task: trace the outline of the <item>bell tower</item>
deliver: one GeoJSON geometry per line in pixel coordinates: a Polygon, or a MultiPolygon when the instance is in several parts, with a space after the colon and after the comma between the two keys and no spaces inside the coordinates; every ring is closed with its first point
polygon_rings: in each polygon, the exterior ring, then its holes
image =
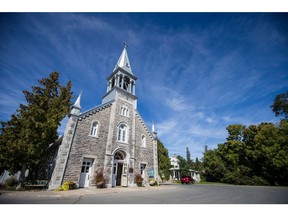
{"type": "Polygon", "coordinates": [[[137,77],[133,74],[131,66],[129,60],[127,52],[127,45],[128,44],[124,43],[124,48],[116,65],[112,72],[112,74],[108,77],[107,78],[107,89],[106,93],[103,97],[102,100],[102,104],[106,103],[112,100],[116,100],[119,95],[120,94],[125,95],[126,99],[134,103],[134,107],[136,110],[137,106],[137,98],[135,94],[135,89],[137,77]]]}

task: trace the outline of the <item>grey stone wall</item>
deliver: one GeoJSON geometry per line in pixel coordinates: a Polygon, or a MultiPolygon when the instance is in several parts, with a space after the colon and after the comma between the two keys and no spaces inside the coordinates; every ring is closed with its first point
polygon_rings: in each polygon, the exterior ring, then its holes
{"type": "MultiPolygon", "coordinates": [[[[134,167],[134,163],[132,158],[130,157],[134,155],[133,149],[134,147],[133,137],[134,129],[133,122],[134,114],[135,112],[133,107],[133,103],[132,103],[128,101],[123,97],[125,95],[120,95],[116,101],[115,108],[114,124],[111,129],[112,130],[114,131],[112,141],[112,147],[110,152],[109,152],[111,155],[120,149],[125,151],[127,153],[126,158],[128,164],[128,168],[132,168],[134,167]],[[128,127],[128,139],[127,143],[120,142],[116,139],[118,139],[118,127],[120,123],[125,123],[128,127]],[[129,114],[128,116],[124,116],[120,114],[121,112],[121,107],[125,107],[129,110],[129,114]]],[[[128,173],[128,186],[130,186],[134,184],[134,177],[133,173],[128,173]]],[[[107,171],[106,175],[110,176],[111,174],[111,169],[107,169],[107,171]]],[[[112,166],[113,156],[111,156],[111,168],[112,166]]]]}
{"type": "Polygon", "coordinates": [[[116,149],[120,147],[124,148],[131,156],[132,139],[132,135],[133,127],[132,123],[133,117],[133,107],[131,103],[128,103],[128,102],[121,99],[118,99],[116,102],[115,119],[114,130],[111,153],[116,149]],[[118,134],[118,127],[120,123],[125,123],[128,127],[128,143],[118,142],[117,138],[118,134]],[[120,114],[121,108],[123,106],[127,107],[129,111],[129,116],[127,117],[120,114]]]}
{"type": "Polygon", "coordinates": [[[74,138],[71,148],[71,150],[66,169],[64,177],[64,181],[73,181],[79,183],[82,164],[84,157],[90,158],[94,158],[94,165],[96,165],[92,167],[90,182],[92,184],[94,177],[94,173],[97,168],[104,167],[104,161],[106,148],[107,136],[109,127],[109,123],[111,108],[111,106],[96,112],[80,119],[79,118],[74,138]],[[97,121],[99,125],[97,137],[92,137],[90,134],[92,123],[95,121],[97,121]]]}
{"type": "Polygon", "coordinates": [[[149,172],[148,174],[149,169],[153,169],[154,164],[153,151],[153,140],[148,128],[147,127],[145,123],[139,115],[137,112],[136,116],[135,141],[136,139],[135,148],[135,159],[136,157],[135,164],[135,173],[140,173],[140,164],[142,163],[146,164],[145,173],[145,177],[144,182],[148,184],[149,172]],[[141,138],[142,134],[146,136],[146,148],[141,147],[141,138]]]}
{"type": "Polygon", "coordinates": [[[77,118],[75,115],[71,115],[68,120],[65,130],[63,139],[58,151],[56,159],[56,164],[53,171],[50,182],[49,186],[49,190],[52,190],[57,188],[61,186],[63,180],[63,176],[65,171],[65,167],[68,160],[68,155],[72,144],[73,136],[77,123],[77,118]]]}

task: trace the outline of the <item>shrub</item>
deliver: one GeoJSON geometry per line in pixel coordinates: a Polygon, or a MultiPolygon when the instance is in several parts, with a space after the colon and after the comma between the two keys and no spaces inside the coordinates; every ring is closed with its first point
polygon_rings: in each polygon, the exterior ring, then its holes
{"type": "Polygon", "coordinates": [[[0,183],[0,190],[5,190],[6,188],[6,186],[5,185],[0,183]]]}
{"type": "Polygon", "coordinates": [[[176,185],[177,184],[181,184],[181,181],[179,180],[175,180],[176,185]]]}
{"type": "Polygon", "coordinates": [[[270,185],[269,182],[262,178],[258,176],[253,176],[252,179],[253,184],[256,185],[270,185]]]}
{"type": "Polygon", "coordinates": [[[66,190],[76,189],[76,184],[74,182],[70,181],[66,182],[65,181],[63,185],[62,186],[63,190],[68,191],[66,190]]]}
{"type": "Polygon", "coordinates": [[[135,182],[137,183],[138,182],[139,183],[143,181],[143,179],[141,175],[142,174],[136,174],[135,177],[135,182]]]}
{"type": "Polygon", "coordinates": [[[104,173],[103,168],[98,169],[95,173],[94,180],[94,181],[98,189],[99,188],[106,188],[106,183],[107,185],[108,180],[104,175],[104,173]]]}
{"type": "Polygon", "coordinates": [[[13,187],[17,185],[18,183],[18,182],[15,177],[11,177],[6,180],[5,181],[5,185],[9,187],[13,187]]]}
{"type": "Polygon", "coordinates": [[[159,185],[157,181],[158,180],[153,180],[155,179],[149,181],[149,183],[150,186],[158,186],[159,185]]]}
{"type": "Polygon", "coordinates": [[[75,183],[71,181],[66,181],[68,182],[64,182],[62,186],[56,189],[56,191],[65,191],[73,189],[76,189],[77,188],[76,183],[75,183]]]}

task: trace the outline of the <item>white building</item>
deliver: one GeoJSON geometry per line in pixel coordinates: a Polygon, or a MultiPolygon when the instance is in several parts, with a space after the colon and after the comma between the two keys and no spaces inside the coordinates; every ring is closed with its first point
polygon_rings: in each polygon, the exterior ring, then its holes
{"type": "MultiPolygon", "coordinates": [[[[171,180],[179,180],[181,176],[181,167],[179,165],[179,160],[177,158],[176,154],[174,154],[173,157],[170,158],[170,160],[172,168],[170,168],[171,174],[171,180]]],[[[200,176],[200,172],[192,169],[189,169],[190,173],[190,175],[196,182],[200,182],[201,180],[200,176]]]]}
{"type": "Polygon", "coordinates": [[[171,174],[171,179],[174,180],[179,180],[181,176],[180,175],[179,159],[178,161],[176,154],[174,154],[173,157],[170,158],[170,160],[172,168],[170,168],[171,174]]]}

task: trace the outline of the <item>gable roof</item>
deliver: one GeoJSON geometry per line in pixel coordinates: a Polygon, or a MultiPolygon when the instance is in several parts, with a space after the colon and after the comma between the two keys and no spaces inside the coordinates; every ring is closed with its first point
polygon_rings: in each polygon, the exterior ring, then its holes
{"type": "Polygon", "coordinates": [[[77,116],[80,121],[83,118],[89,117],[88,116],[93,114],[106,108],[111,106],[115,100],[112,100],[108,102],[95,107],[88,110],[82,113],[81,113],[77,116]]]}

